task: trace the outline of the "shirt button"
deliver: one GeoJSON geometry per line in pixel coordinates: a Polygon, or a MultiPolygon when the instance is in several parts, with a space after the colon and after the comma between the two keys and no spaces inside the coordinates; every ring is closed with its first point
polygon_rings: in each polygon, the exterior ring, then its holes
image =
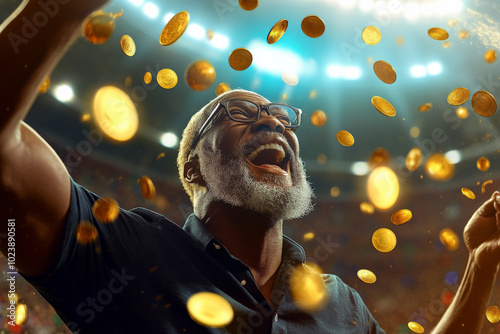
{"type": "Polygon", "coordinates": [[[275,320],[277,323],[278,319],[278,313],[277,315],[276,313],[274,321],[275,320]]]}
{"type": "Polygon", "coordinates": [[[242,280],[240,283],[242,284],[240,285],[244,285],[242,286],[246,285],[247,281],[246,283],[246,280],[242,280]]]}

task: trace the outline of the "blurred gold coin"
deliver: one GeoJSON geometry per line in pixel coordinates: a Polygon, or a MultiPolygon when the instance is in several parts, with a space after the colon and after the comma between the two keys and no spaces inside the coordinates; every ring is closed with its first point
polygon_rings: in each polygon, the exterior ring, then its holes
{"type": "Polygon", "coordinates": [[[99,45],[105,43],[110,37],[115,28],[115,24],[114,19],[119,16],[121,16],[121,13],[117,14],[107,13],[101,10],[93,13],[84,21],[82,27],[83,33],[88,41],[95,45],[99,45]]]}
{"type": "Polygon", "coordinates": [[[81,121],[83,122],[86,122],[91,120],[91,115],[87,113],[85,115],[84,113],[81,117],[81,121]]]}
{"type": "Polygon", "coordinates": [[[400,46],[404,44],[404,37],[400,36],[399,35],[396,39],[396,43],[399,47],[400,46]]]}
{"type": "Polygon", "coordinates": [[[471,103],[472,107],[477,114],[484,117],[488,117],[493,115],[496,111],[497,107],[497,103],[493,95],[486,91],[478,91],[472,95],[471,103]]]}
{"type": "Polygon", "coordinates": [[[371,100],[371,101],[373,105],[378,111],[384,115],[389,117],[393,117],[397,114],[395,109],[388,101],[381,97],[377,96],[373,96],[371,100]]]}
{"type": "Polygon", "coordinates": [[[363,29],[362,34],[362,38],[365,43],[369,45],[375,45],[380,42],[381,38],[381,33],[379,29],[377,27],[373,26],[368,26],[363,29]]]}
{"type": "Polygon", "coordinates": [[[18,325],[22,325],[26,320],[28,315],[27,314],[28,312],[27,305],[21,303],[17,305],[15,309],[15,324],[18,325]]]}
{"type": "Polygon", "coordinates": [[[132,138],[137,132],[139,123],[137,111],[135,105],[129,96],[119,88],[112,86],[104,86],[99,89],[94,96],[93,107],[93,114],[97,124],[102,131],[108,136],[117,141],[126,141],[132,138]]]}
{"type": "Polygon", "coordinates": [[[132,78],[131,76],[127,76],[125,79],[125,83],[124,81],[126,87],[130,87],[130,86],[132,83],[132,78]]]}
{"type": "Polygon", "coordinates": [[[253,60],[252,53],[251,55],[250,51],[244,48],[238,48],[234,50],[233,50],[230,55],[228,60],[229,64],[234,70],[241,71],[247,69],[251,64],[253,60]]]}
{"type": "Polygon", "coordinates": [[[367,180],[366,186],[368,198],[377,209],[386,210],[393,206],[399,197],[399,181],[397,176],[392,169],[386,166],[380,166],[372,170],[367,180]]]}
{"type": "Polygon", "coordinates": [[[360,203],[360,210],[362,213],[369,214],[373,214],[375,210],[375,209],[372,203],[368,202],[364,202],[360,203]]]}
{"type": "Polygon", "coordinates": [[[417,169],[420,165],[422,161],[423,155],[423,154],[422,150],[418,147],[413,147],[408,153],[405,160],[405,165],[409,171],[413,171],[417,169]]]}
{"type": "Polygon", "coordinates": [[[486,51],[485,55],[484,56],[484,60],[485,58],[486,62],[491,63],[495,62],[495,61],[497,58],[497,54],[495,50],[489,49],[491,50],[486,51]]]}
{"type": "Polygon", "coordinates": [[[441,28],[435,27],[428,29],[428,35],[432,38],[436,40],[444,40],[448,39],[449,35],[447,31],[441,28]]]}
{"type": "Polygon", "coordinates": [[[421,112],[426,112],[430,111],[433,107],[433,104],[431,103],[426,103],[424,104],[419,106],[418,110],[421,112]]]}
{"type": "Polygon", "coordinates": [[[373,66],[374,71],[378,78],[385,83],[390,84],[394,83],[396,80],[396,73],[393,67],[388,63],[384,61],[380,60],[376,62],[375,62],[373,66]]]}
{"type": "Polygon", "coordinates": [[[119,214],[120,210],[118,203],[112,198],[104,197],[99,199],[93,204],[92,211],[95,218],[101,222],[108,223],[112,222],[116,219],[119,214]]]}
{"type": "Polygon", "coordinates": [[[500,309],[499,307],[495,305],[490,305],[486,311],[486,316],[489,322],[492,323],[496,323],[500,321],[500,309]]]}
{"type": "Polygon", "coordinates": [[[469,189],[464,187],[460,189],[462,190],[461,191],[464,196],[470,199],[475,199],[476,197],[474,193],[469,189]]]}
{"type": "Polygon", "coordinates": [[[326,155],[324,153],[320,153],[319,155],[318,153],[317,160],[318,164],[324,164],[326,163],[328,159],[326,155]]]}
{"type": "Polygon", "coordinates": [[[169,89],[173,88],[177,85],[178,81],[178,79],[177,74],[172,70],[167,68],[161,70],[157,73],[157,77],[156,79],[158,83],[161,87],[165,89],[169,89]]]}
{"type": "Polygon", "coordinates": [[[267,43],[269,44],[273,44],[277,42],[284,34],[286,31],[288,26],[288,22],[286,19],[282,19],[277,22],[272,28],[269,32],[267,38],[267,43]]]}
{"type": "Polygon", "coordinates": [[[441,242],[448,250],[452,251],[456,250],[459,246],[459,239],[458,235],[451,229],[449,228],[445,228],[440,231],[439,238],[441,242]]]}
{"type": "Polygon", "coordinates": [[[481,186],[481,190],[482,194],[484,194],[486,190],[486,188],[485,190],[486,185],[494,183],[492,182],[494,181],[490,179],[490,180],[485,181],[481,186]]]}
{"type": "Polygon", "coordinates": [[[121,38],[120,43],[121,48],[124,54],[130,57],[134,56],[136,51],[136,46],[134,41],[131,36],[127,35],[123,35],[121,38]]]}
{"type": "Polygon", "coordinates": [[[315,110],[311,115],[311,122],[314,126],[319,127],[321,127],[325,125],[327,121],[328,118],[325,112],[321,110],[315,110]]]}
{"type": "Polygon", "coordinates": [[[217,294],[210,292],[198,292],[190,297],[187,302],[187,309],[191,318],[199,324],[207,327],[216,328],[220,328],[226,326],[233,320],[234,312],[229,302],[223,297],[217,294]]]}
{"type": "Polygon", "coordinates": [[[444,47],[442,48],[450,48],[451,47],[451,43],[449,42],[443,42],[442,46],[444,47]]]}
{"type": "Polygon", "coordinates": [[[138,181],[141,194],[145,199],[150,200],[154,198],[156,194],[155,187],[151,179],[147,176],[142,176],[138,181]]]}
{"type": "Polygon", "coordinates": [[[460,30],[458,33],[458,37],[461,39],[465,39],[469,36],[469,32],[465,30],[460,30]]]}
{"type": "Polygon", "coordinates": [[[371,154],[369,158],[369,165],[373,167],[384,166],[388,164],[391,157],[389,152],[385,148],[381,147],[377,147],[371,154]]]}
{"type": "Polygon", "coordinates": [[[46,76],[41,83],[38,89],[39,93],[43,93],[47,92],[50,87],[50,78],[47,76],[46,76]]]}
{"type": "Polygon", "coordinates": [[[259,1],[257,0],[238,0],[239,4],[241,8],[247,11],[249,11],[253,10],[258,7],[259,1]]]}
{"type": "Polygon", "coordinates": [[[353,145],[355,140],[351,133],[345,130],[341,130],[337,132],[336,137],[339,143],[344,146],[349,147],[353,145]]]}
{"type": "Polygon", "coordinates": [[[298,76],[297,75],[294,71],[288,70],[287,70],[282,73],[282,79],[287,85],[294,86],[298,84],[299,80],[298,76]]]}
{"type": "Polygon", "coordinates": [[[447,24],[449,27],[453,27],[457,26],[458,22],[458,20],[454,19],[449,19],[447,23],[447,24]]]}
{"type": "Polygon", "coordinates": [[[309,36],[307,37],[315,38],[319,37],[324,33],[325,29],[325,25],[322,19],[317,16],[313,15],[309,15],[311,16],[307,16],[302,20],[301,27],[301,28],[305,35],[309,36]]]}
{"type": "Polygon", "coordinates": [[[231,90],[230,86],[226,83],[225,82],[220,82],[216,88],[216,95],[218,96],[222,94],[231,90]]]}
{"type": "Polygon", "coordinates": [[[366,283],[371,284],[376,282],[376,275],[372,272],[370,270],[364,269],[362,269],[357,272],[357,274],[358,278],[362,281],[366,283]]]}
{"type": "Polygon", "coordinates": [[[152,80],[152,74],[150,72],[146,72],[144,75],[144,81],[146,84],[150,84],[152,80]]]}
{"type": "Polygon", "coordinates": [[[381,252],[389,252],[395,248],[397,241],[395,234],[389,229],[385,228],[380,228],[373,233],[372,238],[372,243],[375,248],[376,249],[381,252]]]}
{"type": "Polygon", "coordinates": [[[454,174],[454,166],[443,154],[437,153],[428,157],[428,158],[425,164],[425,170],[428,176],[432,179],[438,181],[446,181],[450,179],[454,174]]]}
{"type": "Polygon", "coordinates": [[[303,236],[304,241],[309,241],[313,239],[314,239],[315,235],[314,232],[307,232],[309,233],[305,233],[303,236]]]}
{"type": "Polygon", "coordinates": [[[208,29],[207,32],[207,38],[208,40],[212,40],[215,34],[215,33],[212,29],[208,29]]]}
{"type": "Polygon", "coordinates": [[[450,105],[460,105],[466,102],[469,98],[470,94],[468,89],[463,87],[459,87],[450,92],[447,98],[447,100],[450,105]]]}
{"type": "Polygon", "coordinates": [[[409,322],[408,325],[408,327],[412,332],[420,334],[424,333],[424,329],[423,326],[416,322],[409,322]]]}
{"type": "Polygon", "coordinates": [[[79,243],[84,245],[93,242],[98,236],[98,232],[94,225],[91,223],[87,221],[81,221],[76,227],[76,238],[79,243]]]}
{"type": "Polygon", "coordinates": [[[165,26],[161,33],[159,40],[160,44],[164,46],[170,45],[174,43],[182,36],[186,29],[188,25],[190,17],[188,12],[182,11],[172,17],[169,21],[165,26]]]}
{"type": "Polygon", "coordinates": [[[290,278],[290,293],[295,304],[300,308],[309,311],[316,311],[320,309],[324,306],[328,296],[328,292],[322,278],[317,270],[307,265],[300,264],[300,265],[293,269],[290,278]]]}
{"type": "Polygon", "coordinates": [[[391,222],[395,225],[401,225],[407,223],[412,217],[412,213],[410,210],[406,209],[402,209],[397,211],[391,215],[391,222]]]}
{"type": "Polygon", "coordinates": [[[490,163],[489,159],[483,156],[479,158],[478,157],[477,164],[477,168],[481,171],[487,171],[490,167],[490,163]]]}
{"type": "Polygon", "coordinates": [[[466,119],[469,115],[468,109],[462,106],[456,109],[456,114],[458,118],[462,119],[466,119]]]}
{"type": "Polygon", "coordinates": [[[216,73],[215,69],[212,64],[205,60],[197,60],[199,61],[192,62],[187,68],[185,72],[185,80],[190,87],[194,90],[198,91],[202,91],[208,89],[215,82],[216,78],[216,73]]]}

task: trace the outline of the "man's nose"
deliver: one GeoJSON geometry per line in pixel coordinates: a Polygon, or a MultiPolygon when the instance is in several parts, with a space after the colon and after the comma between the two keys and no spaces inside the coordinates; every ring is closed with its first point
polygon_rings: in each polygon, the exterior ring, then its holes
{"type": "Polygon", "coordinates": [[[277,118],[273,116],[268,114],[265,110],[262,110],[261,113],[260,117],[256,122],[252,123],[252,131],[258,132],[259,131],[267,131],[278,132],[283,134],[284,133],[286,128],[285,127],[282,122],[277,119],[277,118]]]}

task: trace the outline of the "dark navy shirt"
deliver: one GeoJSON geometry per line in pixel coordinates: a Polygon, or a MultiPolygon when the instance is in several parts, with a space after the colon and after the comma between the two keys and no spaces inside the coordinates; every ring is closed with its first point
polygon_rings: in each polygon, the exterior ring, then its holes
{"type": "Polygon", "coordinates": [[[326,306],[318,311],[304,311],[297,307],[290,294],[288,279],[293,268],[304,265],[305,256],[303,248],[287,237],[283,236],[283,257],[271,296],[273,306],[269,305],[259,290],[248,267],[229,253],[225,247],[215,239],[200,221],[193,214],[188,218],[183,229],[158,213],[142,208],[121,211],[119,217],[113,223],[100,223],[92,215],[92,205],[99,197],[72,181],[71,202],[65,227],[63,244],[55,264],[45,275],[27,279],[55,309],[70,329],[76,333],[233,333],[241,334],[260,333],[291,333],[295,334],[314,333],[384,333],[372,316],[356,291],[346,285],[336,275],[322,275],[321,277],[329,292],[326,306]],[[224,328],[207,328],[190,319],[186,306],[187,301],[193,294],[204,291],[213,292],[225,298],[231,305],[234,311],[233,321],[224,328]],[[77,226],[83,222],[93,225],[98,235],[94,241],[84,244],[77,241],[77,226]]]}

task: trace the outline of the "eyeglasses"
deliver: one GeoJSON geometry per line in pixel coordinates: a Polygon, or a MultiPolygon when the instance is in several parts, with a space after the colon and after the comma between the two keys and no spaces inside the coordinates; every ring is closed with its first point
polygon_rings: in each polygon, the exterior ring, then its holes
{"type": "Polygon", "coordinates": [[[251,101],[236,99],[235,100],[231,100],[220,102],[217,105],[201,127],[196,137],[194,138],[191,150],[195,148],[201,137],[204,132],[217,113],[223,107],[230,119],[235,122],[250,123],[257,121],[260,117],[262,110],[264,110],[268,115],[273,116],[281,122],[284,127],[295,131],[300,124],[301,118],[302,110],[288,105],[277,103],[272,103],[265,105],[261,105],[251,101]]]}

